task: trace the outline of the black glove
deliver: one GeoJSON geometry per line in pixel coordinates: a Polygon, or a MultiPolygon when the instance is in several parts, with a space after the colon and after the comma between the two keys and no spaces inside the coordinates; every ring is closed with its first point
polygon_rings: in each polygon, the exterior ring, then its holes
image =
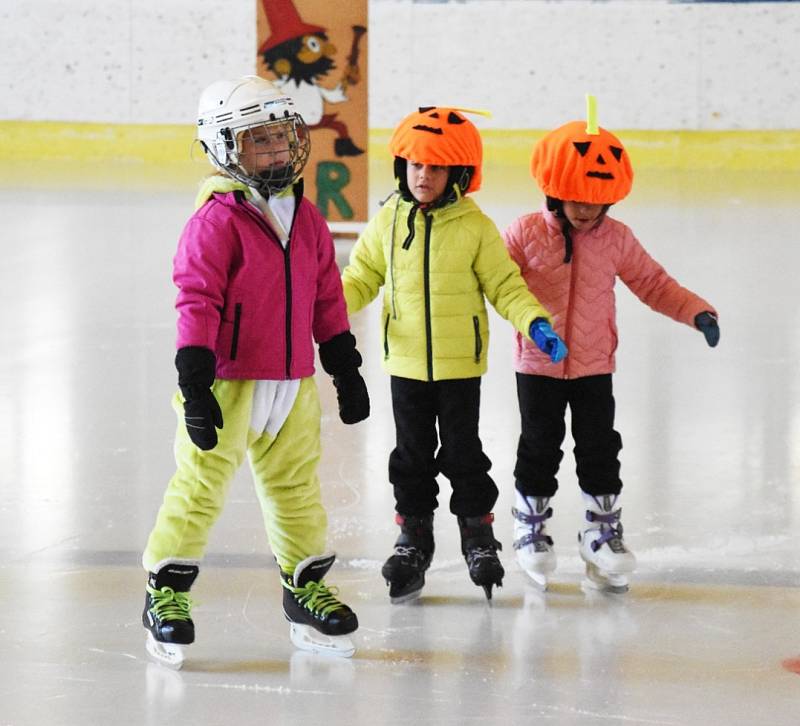
{"type": "Polygon", "coordinates": [[[217,445],[218,439],[216,428],[223,429],[223,421],[221,409],[211,390],[215,377],[216,362],[214,353],[206,347],[189,346],[178,350],[175,360],[175,364],[179,374],[178,383],[184,398],[184,419],[187,431],[193,443],[202,450],[211,450],[217,445]]]}
{"type": "Polygon", "coordinates": [[[365,381],[356,368],[350,372],[334,377],[333,382],[337,392],[340,419],[346,424],[352,424],[357,423],[367,418],[370,412],[370,401],[365,381]]]}
{"type": "Polygon", "coordinates": [[[337,395],[340,419],[346,424],[352,424],[366,419],[370,412],[369,395],[364,381],[358,370],[362,362],[361,356],[357,350],[355,337],[348,331],[346,331],[319,345],[320,362],[327,373],[332,376],[337,395]]]}
{"type": "Polygon", "coordinates": [[[714,347],[718,344],[720,336],[720,330],[717,322],[717,318],[715,314],[709,311],[705,311],[695,316],[694,322],[696,327],[704,334],[707,343],[710,347],[714,347]]]}

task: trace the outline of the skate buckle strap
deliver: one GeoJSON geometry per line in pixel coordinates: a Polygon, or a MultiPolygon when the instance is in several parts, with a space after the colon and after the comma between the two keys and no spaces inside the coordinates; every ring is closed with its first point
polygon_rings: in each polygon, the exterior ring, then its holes
{"type": "Polygon", "coordinates": [[[521,511],[514,507],[512,507],[512,514],[514,518],[521,522],[528,524],[532,526],[543,525],[547,520],[553,516],[553,510],[550,506],[546,511],[540,514],[528,513],[521,511]]]}
{"type": "MultiPolygon", "coordinates": [[[[621,543],[623,532],[623,527],[620,521],[622,508],[609,513],[598,513],[590,511],[586,511],[586,518],[589,523],[600,523],[600,537],[591,542],[591,548],[595,553],[604,543],[609,543],[613,540],[617,540],[621,543]]],[[[610,545],[616,552],[620,548],[610,545]]]]}
{"type": "Polygon", "coordinates": [[[553,541],[551,537],[541,532],[547,520],[552,517],[553,513],[552,507],[548,507],[546,511],[540,514],[522,512],[516,508],[512,507],[512,515],[518,521],[531,526],[532,530],[513,542],[514,549],[518,550],[530,545],[535,545],[539,543],[545,543],[550,546],[553,546],[553,541]]]}
{"type": "Polygon", "coordinates": [[[146,589],[152,599],[152,609],[155,615],[160,620],[165,621],[173,621],[175,620],[186,621],[190,620],[190,612],[193,602],[188,593],[184,592],[176,592],[171,588],[167,586],[157,590],[148,586],[146,589]]]}
{"type": "Polygon", "coordinates": [[[539,532],[529,532],[513,542],[513,546],[515,550],[523,549],[525,547],[529,545],[535,545],[538,543],[545,543],[550,546],[553,546],[553,539],[548,535],[543,534],[539,532]]]}
{"type": "Polygon", "coordinates": [[[322,582],[311,581],[301,588],[290,585],[287,581],[282,581],[283,586],[294,594],[299,604],[314,615],[325,617],[331,613],[343,607],[342,603],[335,597],[338,593],[338,587],[329,587],[322,582]]]}

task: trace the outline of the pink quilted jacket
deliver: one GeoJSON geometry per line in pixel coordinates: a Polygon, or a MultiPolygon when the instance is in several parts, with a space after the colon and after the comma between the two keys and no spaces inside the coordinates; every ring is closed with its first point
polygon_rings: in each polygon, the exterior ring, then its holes
{"type": "Polygon", "coordinates": [[[565,341],[570,353],[564,361],[555,365],[528,339],[517,333],[513,364],[518,372],[568,379],[614,372],[617,335],[614,285],[618,276],[634,294],[654,310],[693,327],[695,315],[704,311],[717,312],[708,302],[680,285],[647,253],[627,226],[607,216],[594,228],[581,232],[573,231],[573,254],[571,263],[564,263],[565,241],[561,231],[561,221],[545,208],[539,212],[522,216],[513,222],[503,234],[510,255],[518,264],[529,287],[554,319],[554,329],[565,341]]]}

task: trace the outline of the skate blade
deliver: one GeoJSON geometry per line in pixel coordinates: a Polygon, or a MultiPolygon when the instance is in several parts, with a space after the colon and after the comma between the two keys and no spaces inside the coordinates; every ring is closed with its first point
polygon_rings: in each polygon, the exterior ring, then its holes
{"type": "Polygon", "coordinates": [[[540,572],[529,570],[524,570],[525,573],[536,588],[538,590],[542,592],[546,592],[548,588],[548,578],[546,574],[540,572]]]}
{"type": "Polygon", "coordinates": [[[412,602],[420,598],[422,592],[422,588],[413,591],[399,596],[391,597],[390,595],[390,602],[394,605],[412,602]]]}
{"type": "Polygon", "coordinates": [[[628,579],[625,575],[608,573],[601,570],[594,565],[586,563],[586,575],[581,584],[582,591],[586,592],[587,590],[597,592],[597,591],[615,594],[623,594],[629,591],[628,579]]]}
{"type": "Polygon", "coordinates": [[[347,635],[333,636],[327,635],[316,630],[311,626],[294,623],[290,623],[290,639],[297,648],[319,654],[343,657],[351,657],[355,651],[355,647],[351,639],[347,635]]]}
{"type": "Polygon", "coordinates": [[[185,658],[182,645],[161,642],[155,639],[152,633],[147,632],[146,650],[150,657],[156,662],[164,666],[173,670],[180,670],[184,663],[185,658]]]}
{"type": "MultiPolygon", "coordinates": [[[[425,585],[424,579],[416,590],[411,590],[411,592],[405,592],[401,595],[392,595],[391,589],[389,590],[389,602],[393,605],[401,605],[405,602],[412,602],[413,600],[417,600],[422,593],[422,589],[425,585]]],[[[392,585],[387,579],[386,584],[391,588],[392,585]]]]}

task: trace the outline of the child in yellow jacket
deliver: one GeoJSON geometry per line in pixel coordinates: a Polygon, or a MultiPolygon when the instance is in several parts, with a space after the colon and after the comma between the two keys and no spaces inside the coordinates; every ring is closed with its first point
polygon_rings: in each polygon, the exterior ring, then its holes
{"type": "Polygon", "coordinates": [[[390,587],[391,602],[402,602],[419,596],[434,552],[433,517],[439,490],[435,476],[442,472],[451,482],[450,511],[458,517],[462,550],[472,579],[490,599],[493,585],[501,586],[504,571],[496,553],[502,546],[494,539],[492,510],[499,492],[488,472],[492,463],[483,451],[479,433],[480,376],[486,372],[489,331],[485,298],[520,331],[537,341],[554,362],[567,355],[563,342],[552,330],[549,315],[532,294],[506,250],[496,226],[466,194],[478,190],[481,182],[482,145],[477,128],[457,109],[428,106],[406,117],[395,129],[389,147],[394,159],[398,190],[371,221],[355,245],[342,278],[349,315],[370,303],[384,286],[382,315],[383,367],[390,376],[397,445],[389,457],[389,479],[393,486],[400,534],[381,572],[390,587]]]}

